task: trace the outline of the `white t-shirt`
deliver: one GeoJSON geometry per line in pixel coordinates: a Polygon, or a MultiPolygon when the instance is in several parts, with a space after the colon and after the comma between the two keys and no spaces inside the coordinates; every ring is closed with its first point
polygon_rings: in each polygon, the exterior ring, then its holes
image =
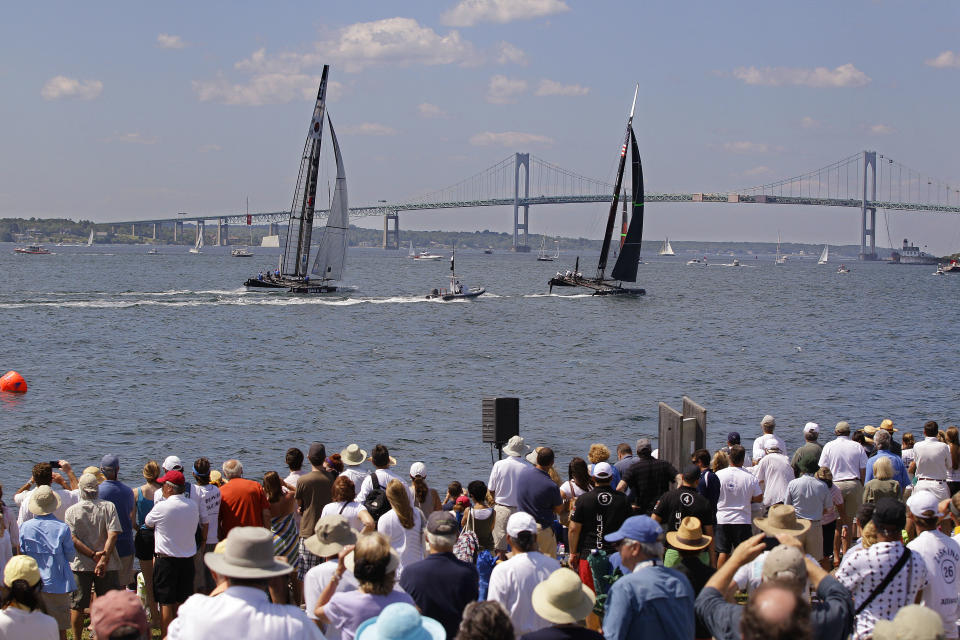
{"type": "Polygon", "coordinates": [[[752,456],[755,464],[758,464],[761,459],[766,455],[766,448],[775,444],[779,448],[781,453],[785,455],[788,453],[784,442],[777,436],[772,434],[763,434],[754,441],[752,449],[752,456]]]}
{"type": "Polygon", "coordinates": [[[425,555],[424,535],[425,521],[422,512],[418,509],[413,509],[414,519],[413,526],[409,529],[405,529],[401,524],[395,511],[392,509],[379,518],[377,525],[378,532],[383,534],[389,539],[391,546],[400,555],[400,563],[395,575],[399,579],[404,567],[424,559],[425,555]]]}
{"type": "Polygon", "coordinates": [[[915,460],[915,453],[912,447],[909,449],[903,449],[901,456],[905,468],[909,469],[909,464],[915,460]]]}
{"type": "MultiPolygon", "coordinates": [[[[330,581],[338,565],[337,560],[331,560],[311,568],[304,577],[304,594],[306,606],[305,611],[312,620],[317,620],[314,612],[321,593],[330,581]]],[[[342,592],[353,591],[358,588],[358,584],[352,572],[345,571],[334,592],[342,592]]],[[[341,636],[340,631],[332,625],[327,625],[323,632],[327,640],[340,640],[341,636]]]]}
{"type": "Polygon", "coordinates": [[[215,544],[219,541],[217,524],[221,500],[220,488],[213,484],[203,485],[194,484],[192,487],[191,495],[196,492],[203,502],[208,521],[214,523],[213,525],[208,527],[206,544],[215,544]]]}
{"type": "Polygon", "coordinates": [[[509,456],[506,458],[498,461],[494,464],[487,484],[490,491],[494,493],[495,503],[511,507],[518,507],[518,486],[519,478],[523,471],[531,467],[530,463],[521,457],[515,456],[509,456]]]}
{"type": "Polygon", "coordinates": [[[867,456],[862,446],[857,442],[850,440],[848,436],[836,436],[838,437],[824,445],[819,462],[819,466],[825,466],[830,469],[834,482],[859,479],[861,471],[865,471],[867,462],[867,456]]]}
{"type": "Polygon", "coordinates": [[[7,640],[59,640],[58,624],[54,618],[37,610],[30,612],[14,607],[10,607],[0,611],[0,638],[7,640]]]}
{"type": "MultiPolygon", "coordinates": [[[[390,481],[395,479],[403,482],[403,480],[388,470],[384,469],[376,469],[375,471],[380,485],[385,491],[390,481]]],[[[365,500],[367,496],[373,488],[373,484],[369,473],[364,476],[361,487],[356,497],[356,501],[362,504],[365,500]]],[[[411,504],[414,502],[414,494],[412,488],[403,483],[407,489],[411,504]]]]}
{"type": "Polygon", "coordinates": [[[769,453],[762,458],[756,467],[756,479],[763,484],[763,504],[769,506],[786,501],[787,487],[794,478],[794,473],[788,457],[781,453],[769,453]]]}
{"type": "MultiPolygon", "coordinates": [[[[53,491],[60,499],[60,506],[52,513],[60,522],[64,522],[66,510],[79,501],[79,490],[68,490],[51,486],[53,491]]],[[[19,527],[28,520],[32,519],[34,515],[29,509],[30,496],[37,489],[33,489],[17,495],[23,497],[21,500],[17,523],[19,527]]]]}
{"type": "Polygon", "coordinates": [[[363,505],[357,502],[353,502],[347,503],[344,507],[344,502],[332,502],[325,505],[321,513],[321,517],[329,515],[341,515],[347,520],[351,527],[357,531],[362,531],[364,526],[359,517],[359,512],[366,512],[367,510],[363,505]]]}
{"type": "Polygon", "coordinates": [[[927,583],[922,592],[922,604],[940,614],[947,638],[957,638],[958,596],[957,572],[960,567],[960,545],[954,540],[937,530],[923,532],[907,545],[909,549],[922,557],[927,570],[927,583]]]}
{"type": "MultiPolygon", "coordinates": [[[[210,523],[206,508],[206,503],[201,492],[196,491],[198,485],[194,483],[187,483],[187,488],[189,491],[189,498],[197,505],[199,512],[200,524],[210,523]]],[[[160,490],[155,492],[154,499],[155,504],[158,504],[165,499],[160,490]]],[[[217,519],[213,520],[213,528],[217,528],[217,519]]],[[[219,514],[219,505],[218,512],[219,514]]]]}
{"type": "Polygon", "coordinates": [[[730,466],[721,470],[716,473],[721,485],[721,492],[717,507],[717,524],[751,524],[751,498],[763,495],[758,480],[754,475],[740,467],[730,466]]]}
{"type": "Polygon", "coordinates": [[[559,561],[536,551],[519,554],[495,566],[490,576],[487,600],[499,602],[509,614],[517,637],[552,625],[552,623],[539,616],[533,608],[531,597],[534,588],[560,567],[559,561]]]}
{"type": "Polygon", "coordinates": [[[365,478],[369,475],[368,471],[366,472],[357,466],[351,467],[346,465],[344,471],[339,475],[348,477],[354,484],[356,493],[359,494],[365,478]]]}
{"type": "MultiPolygon", "coordinates": [[[[296,471],[291,471],[288,476],[284,480],[284,482],[296,488],[298,480],[304,473],[301,469],[296,471]]],[[[289,491],[285,486],[283,491],[289,491]]]]}
{"type": "Polygon", "coordinates": [[[563,499],[567,500],[578,497],[588,491],[581,488],[576,484],[569,480],[560,485],[560,491],[563,499]]]}

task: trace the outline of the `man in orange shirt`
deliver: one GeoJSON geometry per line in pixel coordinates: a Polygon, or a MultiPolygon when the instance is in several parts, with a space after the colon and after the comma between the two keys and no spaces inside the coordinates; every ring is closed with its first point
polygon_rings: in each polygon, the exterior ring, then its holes
{"type": "Polygon", "coordinates": [[[240,461],[232,459],[222,463],[223,475],[228,482],[220,488],[221,496],[221,505],[219,513],[219,525],[220,539],[224,540],[231,529],[238,526],[254,526],[270,528],[270,514],[268,501],[260,484],[242,477],[243,470],[240,461]]]}

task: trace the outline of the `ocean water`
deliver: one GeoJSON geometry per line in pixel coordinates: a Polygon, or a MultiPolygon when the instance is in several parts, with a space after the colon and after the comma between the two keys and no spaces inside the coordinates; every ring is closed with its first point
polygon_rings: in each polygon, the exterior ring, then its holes
{"type": "MultiPolygon", "coordinates": [[[[771,257],[741,256],[742,268],[719,266],[731,257],[710,257],[710,267],[685,266],[686,258],[646,258],[638,277],[648,296],[629,299],[547,294],[546,280],[559,268],[572,267],[574,255],[563,255],[557,263],[536,262],[534,254],[458,253],[457,268],[465,284],[486,286],[488,293],[475,301],[446,303],[423,300],[426,291],[446,284],[448,261],[414,263],[402,252],[350,249],[343,296],[305,297],[244,292],[243,279],[276,263],[276,250],[257,248],[255,258],[232,259],[228,247],[214,247],[192,256],[185,247],[164,247],[153,257],[141,246],[50,247],[55,255],[23,256],[4,243],[0,247],[0,319],[4,333],[0,372],[15,368],[25,376],[31,389],[23,397],[0,393],[0,479],[8,494],[28,478],[34,462],[66,457],[78,470],[109,451],[121,455],[121,478],[136,483],[142,463],[174,454],[189,462],[204,454],[217,464],[232,456],[241,459],[250,478],[272,469],[283,472],[284,450],[322,440],[331,453],[354,441],[367,450],[380,441],[389,446],[404,474],[417,459],[429,465],[428,482],[442,491],[449,480],[487,479],[492,455],[480,432],[481,397],[500,395],[520,397],[521,433],[530,444],[553,446],[562,476],[572,455],[584,456],[591,442],[619,443],[657,434],[657,401],[678,407],[685,393],[708,409],[708,443],[718,447],[730,429],[752,440],[764,413],[776,415],[779,433],[793,450],[806,420],[818,421],[828,432],[839,419],[860,427],[890,417],[899,429],[917,433],[926,419],[956,423],[960,400],[957,349],[960,327],[953,317],[960,290],[960,276],[932,277],[933,268],[849,262],[850,274],[836,274],[837,263],[819,267],[813,258],[775,266],[771,257]]],[[[581,257],[581,265],[596,264],[594,255],[581,257]]]]}

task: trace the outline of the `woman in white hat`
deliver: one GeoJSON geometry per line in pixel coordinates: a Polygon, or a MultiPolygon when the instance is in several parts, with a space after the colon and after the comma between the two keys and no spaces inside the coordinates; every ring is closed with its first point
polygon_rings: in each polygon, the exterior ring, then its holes
{"type": "Polygon", "coordinates": [[[57,640],[59,636],[58,624],[54,618],[46,614],[41,595],[43,584],[37,563],[31,556],[21,555],[12,558],[5,566],[3,580],[8,591],[2,601],[3,609],[0,613],[0,637],[12,640],[57,640]]]}
{"type": "Polygon", "coordinates": [[[347,477],[355,484],[355,493],[359,494],[362,483],[368,474],[363,470],[363,466],[367,459],[367,451],[361,449],[357,444],[353,443],[340,452],[341,461],[344,465],[344,469],[338,477],[347,477]]]}
{"type": "Polygon", "coordinates": [[[410,469],[411,486],[414,493],[414,506],[420,509],[428,518],[431,513],[442,509],[442,503],[436,490],[429,487],[426,482],[427,470],[426,465],[422,462],[414,462],[410,469]]]}

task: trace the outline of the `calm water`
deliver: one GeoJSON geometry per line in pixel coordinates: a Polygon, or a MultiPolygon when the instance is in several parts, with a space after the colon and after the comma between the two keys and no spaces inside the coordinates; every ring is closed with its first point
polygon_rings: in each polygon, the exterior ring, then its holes
{"type": "Polygon", "coordinates": [[[804,259],[783,266],[743,257],[743,268],[685,266],[686,258],[656,259],[640,267],[646,298],[618,299],[546,295],[546,282],[556,269],[572,265],[573,255],[554,263],[538,263],[532,255],[458,253],[458,270],[468,285],[486,285],[488,294],[473,302],[441,303],[421,299],[431,287],[445,285],[447,262],[415,263],[400,253],[356,249],[348,256],[348,296],[316,298],[246,293],[240,285],[246,277],[276,262],[275,250],[257,249],[255,259],[231,259],[228,248],[209,248],[197,257],[182,247],[164,247],[160,256],[147,256],[145,247],[51,247],[55,256],[20,256],[0,244],[0,317],[5,335],[0,370],[17,369],[27,378],[31,390],[24,397],[0,396],[0,481],[11,491],[28,477],[33,462],[65,457],[81,468],[108,450],[122,455],[122,477],[134,482],[145,459],[177,454],[184,459],[240,457],[251,477],[282,466],[285,448],[321,440],[333,451],[355,440],[368,450],[378,441],[389,445],[404,472],[414,460],[424,460],[438,489],[451,480],[486,479],[492,453],[480,438],[480,399],[489,394],[521,397],[521,431],[529,443],[554,446],[563,475],[571,455],[584,455],[591,442],[619,443],[657,434],[657,401],[678,407],[684,393],[707,407],[709,441],[716,446],[731,428],[752,439],[763,414],[772,413],[792,450],[804,422],[874,424],[890,416],[899,428],[917,430],[927,418],[953,423],[960,407],[956,354],[960,329],[952,318],[960,289],[960,276],[932,277],[934,268],[848,262],[849,275],[804,259]]]}

